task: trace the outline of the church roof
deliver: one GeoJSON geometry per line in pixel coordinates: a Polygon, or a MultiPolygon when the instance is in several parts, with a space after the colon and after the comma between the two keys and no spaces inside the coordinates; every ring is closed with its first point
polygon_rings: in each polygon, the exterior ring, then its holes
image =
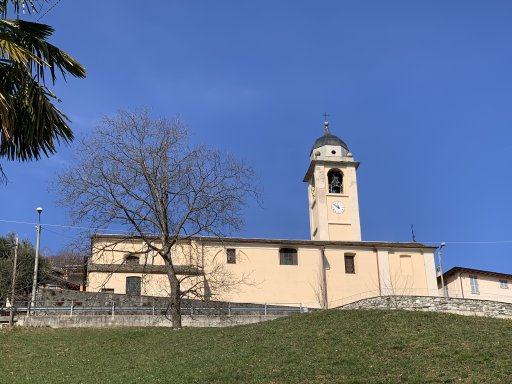
{"type": "Polygon", "coordinates": [[[331,133],[328,126],[328,122],[325,122],[325,131],[324,135],[318,138],[315,142],[312,148],[311,152],[312,152],[316,149],[327,145],[340,146],[349,151],[349,149],[346,143],[338,137],[332,134],[331,133]]]}
{"type": "MultiPolygon", "coordinates": [[[[200,236],[195,236],[188,238],[183,238],[183,240],[190,241],[202,241],[206,243],[218,243],[223,245],[246,244],[258,244],[280,246],[299,246],[322,247],[330,246],[335,247],[349,247],[369,249],[379,248],[390,249],[421,249],[430,251],[434,251],[438,247],[415,242],[396,242],[374,241],[343,241],[321,240],[307,240],[252,238],[218,237],[200,236]]],[[[140,241],[141,237],[136,235],[134,236],[114,234],[94,234],[90,238],[94,240],[110,239],[115,241],[124,240],[133,240],[140,241]]],[[[149,236],[148,238],[158,240],[159,236],[149,236]]]]}

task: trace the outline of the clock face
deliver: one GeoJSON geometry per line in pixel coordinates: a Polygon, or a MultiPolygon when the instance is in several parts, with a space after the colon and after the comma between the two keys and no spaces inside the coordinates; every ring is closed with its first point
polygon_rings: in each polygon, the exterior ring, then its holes
{"type": "Polygon", "coordinates": [[[342,202],[336,201],[332,203],[331,208],[334,213],[340,214],[344,212],[345,208],[344,204],[342,202]]]}

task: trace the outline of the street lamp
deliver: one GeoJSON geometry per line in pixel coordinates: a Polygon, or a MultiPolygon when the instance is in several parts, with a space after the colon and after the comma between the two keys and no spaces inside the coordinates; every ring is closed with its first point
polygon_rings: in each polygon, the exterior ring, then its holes
{"type": "Polygon", "coordinates": [[[35,258],[34,265],[34,269],[33,282],[31,299],[30,308],[35,308],[36,297],[37,283],[38,268],[38,264],[40,245],[41,223],[41,214],[43,210],[41,207],[35,208],[38,213],[38,224],[36,228],[37,233],[36,248],[35,258]]]}
{"type": "Polygon", "coordinates": [[[441,255],[441,249],[447,244],[444,242],[442,242],[438,248],[438,253],[437,251],[438,257],[438,266],[441,279],[441,286],[443,294],[443,297],[446,297],[446,290],[444,284],[444,279],[442,270],[441,255]]]}
{"type": "Polygon", "coordinates": [[[17,234],[15,238],[14,255],[14,259],[12,277],[11,291],[11,295],[9,319],[9,325],[12,327],[14,323],[15,299],[15,295],[16,289],[15,290],[16,282],[16,277],[17,261],[19,242],[19,240],[17,234]]]}

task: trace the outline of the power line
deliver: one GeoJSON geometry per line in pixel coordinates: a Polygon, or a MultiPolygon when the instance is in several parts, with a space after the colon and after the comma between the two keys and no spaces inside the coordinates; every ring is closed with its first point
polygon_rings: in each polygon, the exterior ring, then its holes
{"type": "MultiPolygon", "coordinates": [[[[99,231],[103,232],[107,231],[112,232],[117,232],[129,234],[133,233],[133,231],[123,230],[124,229],[103,228],[99,228],[80,226],[64,225],[56,224],[42,223],[41,225],[45,227],[52,227],[70,229],[82,230],[99,231]]],[[[479,244],[486,244],[490,245],[495,244],[512,244],[512,240],[496,240],[498,241],[421,241],[418,243],[427,244],[440,244],[444,242],[448,245],[448,244],[455,245],[472,244],[476,245],[479,244]]],[[[37,225],[37,222],[26,222],[22,221],[6,220],[0,219],[1,223],[19,224],[26,225],[37,225]]],[[[149,233],[145,235],[150,235],[149,233]]]]}
{"type": "MultiPolygon", "coordinates": [[[[39,21],[47,14],[58,5],[61,1],[62,0],[57,0],[54,4],[50,6],[50,8],[45,11],[37,20],[38,21],[39,21]]],[[[42,10],[42,7],[41,8],[42,10]]]]}
{"type": "MultiPolygon", "coordinates": [[[[132,233],[132,231],[124,230],[120,229],[104,228],[98,228],[78,226],[67,225],[51,224],[47,223],[43,223],[40,225],[47,227],[54,227],[72,229],[90,230],[95,231],[110,231],[115,232],[132,233]]],[[[33,222],[16,221],[10,220],[1,220],[0,218],[0,222],[7,223],[15,224],[30,225],[36,225],[39,223],[33,222]]]]}
{"type": "Polygon", "coordinates": [[[65,237],[70,239],[74,239],[76,238],[75,235],[73,235],[68,233],[67,234],[65,230],[61,230],[61,231],[51,229],[46,226],[45,227],[44,229],[46,233],[47,232],[57,235],[65,237]]]}
{"type": "MultiPolygon", "coordinates": [[[[503,241],[444,241],[447,245],[450,244],[501,244],[512,244],[512,240],[505,240],[503,241]]],[[[440,241],[429,241],[427,242],[422,242],[420,243],[427,244],[439,244],[442,242],[440,241]]]]}

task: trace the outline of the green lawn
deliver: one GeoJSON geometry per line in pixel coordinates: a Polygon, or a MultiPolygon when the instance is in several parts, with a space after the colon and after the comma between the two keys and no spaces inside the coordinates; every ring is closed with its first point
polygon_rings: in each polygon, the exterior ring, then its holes
{"type": "Polygon", "coordinates": [[[512,383],[512,321],[429,313],[392,311],[342,311],[333,310],[293,316],[260,324],[219,329],[189,329],[175,330],[164,328],[64,329],[20,329],[0,331],[0,383],[272,383],[392,383],[415,382],[464,383],[512,383]]]}

